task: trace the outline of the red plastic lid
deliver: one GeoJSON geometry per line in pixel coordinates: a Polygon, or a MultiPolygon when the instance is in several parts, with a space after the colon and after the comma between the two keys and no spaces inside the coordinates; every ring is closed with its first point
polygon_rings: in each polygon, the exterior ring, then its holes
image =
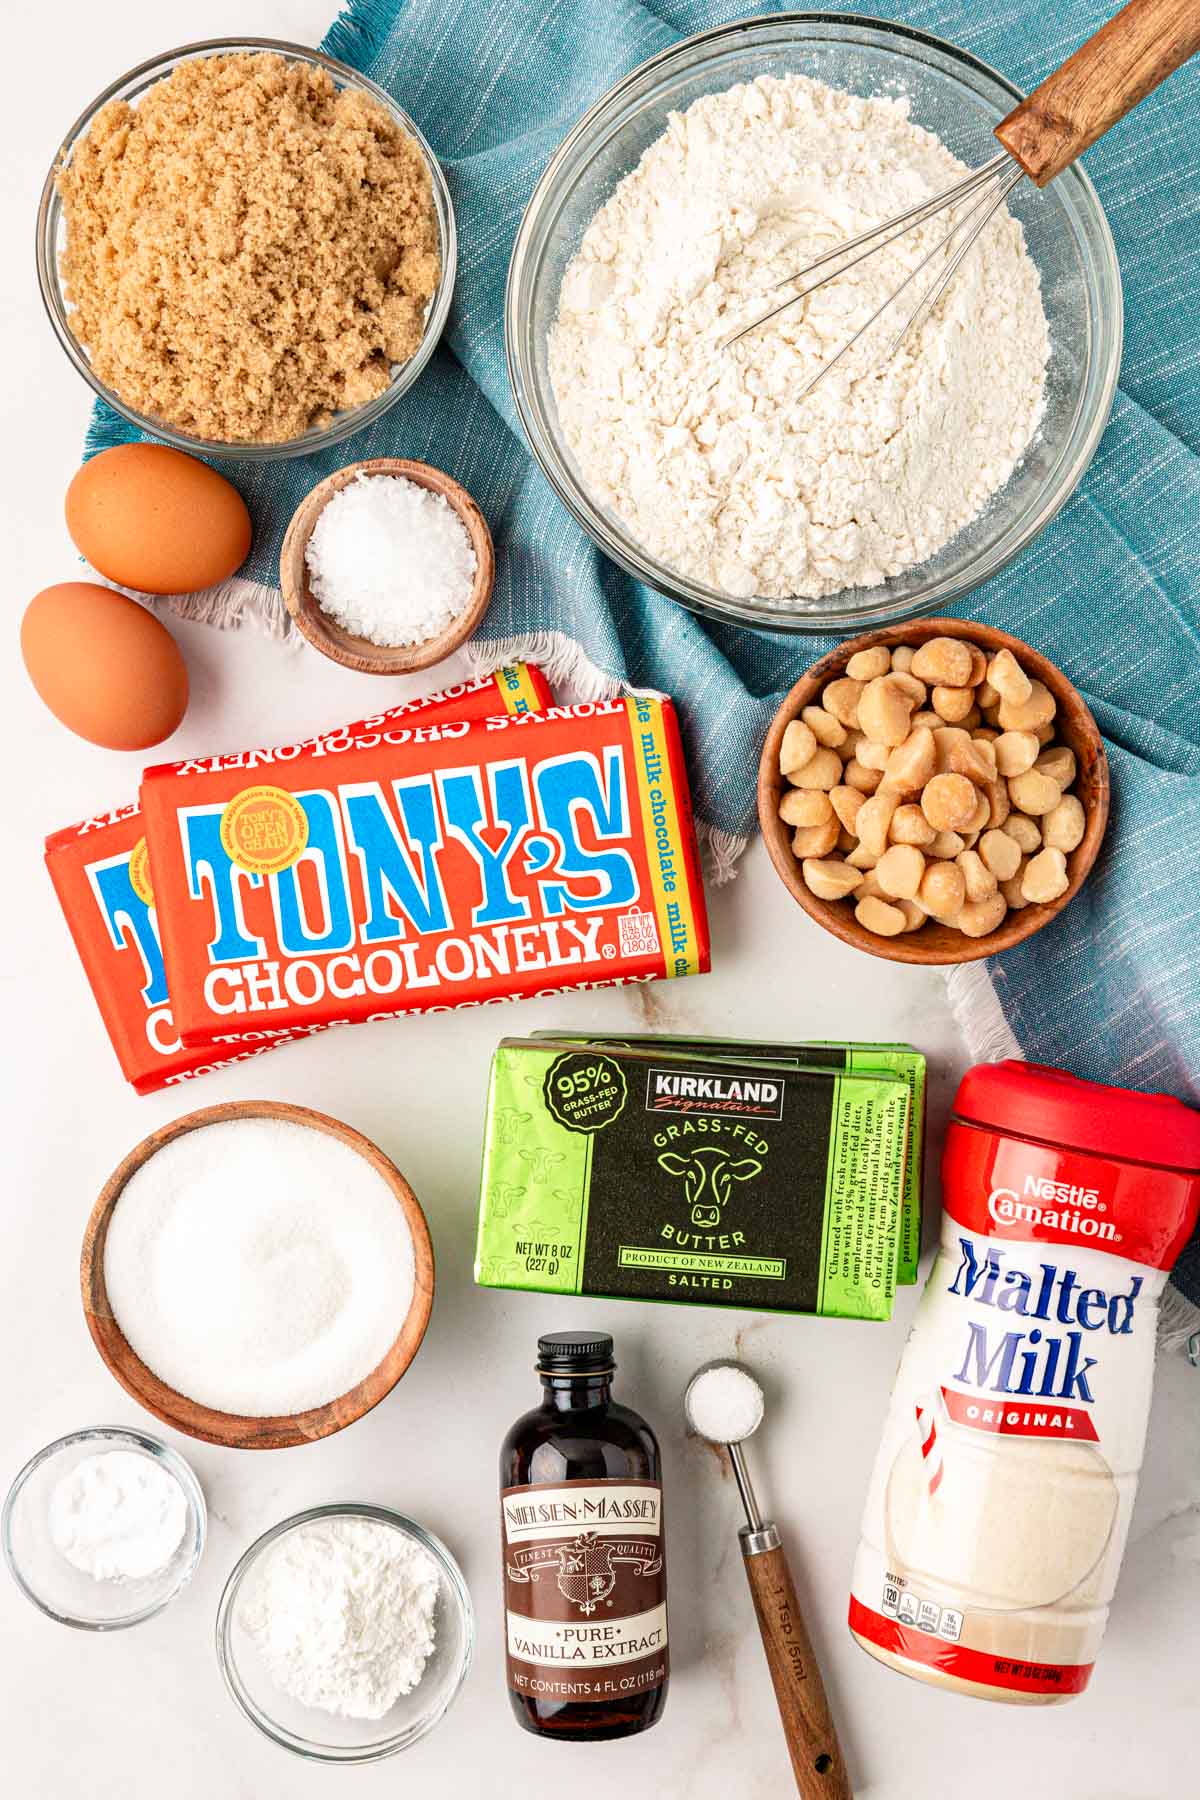
{"type": "Polygon", "coordinates": [[[974,1066],[962,1078],[954,1104],[954,1115],[962,1121],[1098,1155],[1189,1172],[1200,1171],[1200,1112],[1169,1095],[1144,1093],[1088,1081],[1047,1066],[1012,1059],[974,1066]]]}

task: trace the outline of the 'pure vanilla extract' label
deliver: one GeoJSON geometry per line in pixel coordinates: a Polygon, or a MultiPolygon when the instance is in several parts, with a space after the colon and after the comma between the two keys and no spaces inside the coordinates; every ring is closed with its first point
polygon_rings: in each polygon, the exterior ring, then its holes
{"type": "Polygon", "coordinates": [[[610,1704],[661,1686],[668,1674],[667,1622],[661,1485],[656,1482],[633,1480],[587,1481],[519,1486],[501,1492],[508,1683],[516,1693],[539,1700],[610,1704]]]}

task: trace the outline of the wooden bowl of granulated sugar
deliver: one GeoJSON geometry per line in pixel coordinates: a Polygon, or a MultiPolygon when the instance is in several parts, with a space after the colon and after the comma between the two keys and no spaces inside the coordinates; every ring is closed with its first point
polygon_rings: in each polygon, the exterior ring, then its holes
{"type": "Polygon", "coordinates": [[[192,1437],[231,1448],[287,1448],[327,1436],[358,1420],[392,1391],[420,1348],[432,1306],[435,1267],[426,1219],[406,1179],[376,1145],[349,1126],[324,1114],[277,1102],[251,1101],[214,1105],[175,1120],[136,1144],[105,1184],[88,1222],[81,1255],[81,1285],[86,1324],[99,1353],[122,1387],[161,1421],[192,1437]]]}
{"type": "Polygon", "coordinates": [[[320,482],[294,512],[279,556],[281,590],[290,616],[311,645],[342,666],[364,673],[399,675],[431,668],[463,645],[478,626],[490,604],[495,578],[494,546],[486,520],[470,494],[448,474],[422,462],[382,457],[351,464],[320,482]],[[329,513],[314,546],[314,534],[328,506],[354,484],[353,493],[340,501],[336,533],[329,513]],[[383,489],[371,492],[377,478],[397,478],[407,486],[386,503],[383,489]],[[379,575],[390,563],[395,572],[391,585],[379,575]],[[313,551],[321,548],[320,573],[314,576],[313,551]],[[354,631],[345,621],[353,617],[370,628],[354,631]]]}

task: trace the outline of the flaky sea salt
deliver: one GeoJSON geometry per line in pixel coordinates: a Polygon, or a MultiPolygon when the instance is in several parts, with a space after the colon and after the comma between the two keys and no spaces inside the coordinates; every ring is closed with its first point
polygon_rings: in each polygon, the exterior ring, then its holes
{"type": "Polygon", "coordinates": [[[381,645],[400,647],[421,643],[441,634],[467,608],[478,564],[467,530],[446,498],[400,476],[361,474],[332,496],[319,514],[305,553],[312,591],[322,610],[347,631],[381,645]]]}
{"type": "Polygon", "coordinates": [[[248,1416],[286,1415],[322,1405],[349,1391],[383,1360],[409,1312],[416,1266],[411,1234],[392,1189],[363,1156],[326,1133],[284,1120],[248,1118],[205,1125],[166,1142],[127,1181],[111,1217],[104,1252],[105,1285],[114,1317],[137,1356],[169,1386],[204,1406],[248,1416]]]}

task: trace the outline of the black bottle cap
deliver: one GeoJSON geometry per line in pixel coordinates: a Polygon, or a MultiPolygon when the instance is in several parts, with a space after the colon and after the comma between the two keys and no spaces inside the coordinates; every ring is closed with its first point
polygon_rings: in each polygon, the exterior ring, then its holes
{"type": "Polygon", "coordinates": [[[562,1332],[540,1336],[538,1340],[538,1370],[550,1374],[580,1374],[611,1371],[614,1366],[614,1344],[612,1336],[606,1333],[562,1332]]]}

